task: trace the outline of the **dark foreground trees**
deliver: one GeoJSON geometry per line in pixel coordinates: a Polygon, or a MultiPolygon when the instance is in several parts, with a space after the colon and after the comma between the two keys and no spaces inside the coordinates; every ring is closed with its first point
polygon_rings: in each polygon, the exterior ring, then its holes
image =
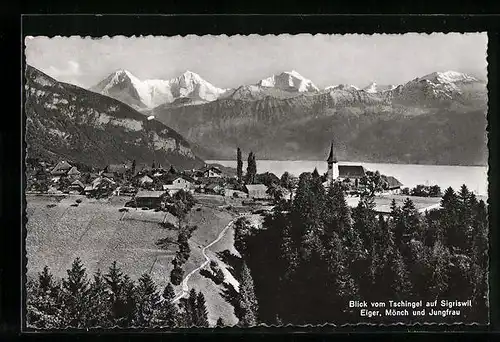
{"type": "MultiPolygon", "coordinates": [[[[261,322],[275,324],[278,316],[280,322],[295,324],[309,324],[359,322],[359,311],[348,308],[348,300],[424,300],[432,301],[436,299],[463,300],[472,299],[472,308],[464,309],[459,320],[485,322],[487,315],[488,225],[486,203],[479,201],[464,185],[457,194],[451,188],[446,190],[442,199],[442,208],[424,214],[417,211],[410,198],[400,208],[393,202],[391,215],[385,216],[375,214],[373,198],[368,195],[361,199],[358,206],[352,210],[348,208],[341,185],[335,184],[325,191],[315,173],[305,173],[300,176],[296,192],[290,210],[283,211],[278,207],[264,221],[265,230],[248,230],[243,221],[237,224],[242,233],[236,233],[237,248],[243,256],[251,272],[259,305],[258,316],[261,322]]],[[[457,321],[456,317],[439,318],[446,322],[457,321]]]]}
{"type": "Polygon", "coordinates": [[[122,272],[115,261],[104,275],[99,270],[89,280],[86,270],[78,257],[67,272],[67,277],[58,282],[46,266],[36,280],[31,280],[26,283],[27,297],[27,326],[44,329],[61,329],[71,327],[82,329],[90,328],[131,327],[147,328],[160,327],[185,327],[193,325],[204,327],[208,327],[208,316],[204,295],[200,292],[192,291],[187,301],[192,304],[187,305],[185,300],[181,299],[180,305],[172,302],[175,297],[173,286],[169,283],[165,288],[158,288],[149,275],[144,273],[135,283],[122,272]]]}

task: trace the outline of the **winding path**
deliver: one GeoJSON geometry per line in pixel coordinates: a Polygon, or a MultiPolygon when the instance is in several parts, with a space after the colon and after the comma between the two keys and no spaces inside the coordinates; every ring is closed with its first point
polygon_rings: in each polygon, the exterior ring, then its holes
{"type": "Polygon", "coordinates": [[[202,254],[206,260],[198,267],[186,275],[181,284],[181,292],[175,296],[172,302],[176,302],[182,298],[188,296],[189,291],[188,282],[190,278],[193,274],[197,272],[207,265],[210,261],[209,257],[206,254],[206,250],[219,241],[223,237],[226,232],[234,223],[239,217],[230,221],[219,234],[216,239],[202,249],[202,254]]]}

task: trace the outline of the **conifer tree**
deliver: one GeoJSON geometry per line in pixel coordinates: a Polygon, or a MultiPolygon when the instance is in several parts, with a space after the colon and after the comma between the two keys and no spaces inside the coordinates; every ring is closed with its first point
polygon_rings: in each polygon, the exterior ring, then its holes
{"type": "Polygon", "coordinates": [[[60,285],[56,283],[48,267],[45,266],[42,272],[38,274],[38,283],[28,281],[26,285],[27,295],[27,317],[28,325],[43,329],[64,328],[65,324],[64,318],[64,314],[62,310],[62,302],[60,285]]]}
{"type": "Polygon", "coordinates": [[[139,326],[144,327],[151,327],[155,325],[158,313],[157,311],[158,309],[159,295],[157,291],[157,288],[150,276],[145,272],[140,278],[136,289],[137,297],[137,303],[136,322],[139,326]]]}
{"type": "Polygon", "coordinates": [[[199,327],[208,327],[209,325],[208,319],[208,315],[205,298],[202,292],[197,293],[196,302],[196,316],[197,320],[196,325],[199,327]]]}
{"type": "Polygon", "coordinates": [[[471,246],[471,242],[473,238],[473,229],[472,225],[473,217],[473,208],[475,204],[476,199],[473,193],[470,192],[465,184],[461,186],[460,190],[457,195],[458,205],[458,214],[459,228],[460,228],[457,232],[457,241],[459,249],[463,252],[469,250],[471,246]]]}
{"type": "Polygon", "coordinates": [[[131,169],[131,177],[133,177],[135,175],[136,171],[136,162],[135,158],[132,162],[131,169]]]}
{"type": "Polygon", "coordinates": [[[72,264],[71,269],[67,270],[67,278],[63,280],[63,291],[64,311],[64,315],[66,322],[69,327],[82,328],[85,326],[86,322],[85,320],[88,314],[87,311],[89,307],[88,297],[89,293],[89,283],[87,278],[86,271],[82,264],[80,259],[77,257],[72,264]]]}
{"type": "Polygon", "coordinates": [[[121,295],[121,301],[123,304],[122,319],[118,323],[122,326],[127,327],[131,326],[136,319],[137,306],[137,302],[136,287],[134,283],[127,274],[123,278],[123,287],[121,295]]]}
{"type": "Polygon", "coordinates": [[[298,266],[298,260],[297,251],[294,245],[291,234],[291,229],[290,225],[285,225],[282,230],[281,238],[280,251],[281,268],[283,273],[284,279],[290,280],[292,276],[296,270],[298,266]]]}
{"type": "Polygon", "coordinates": [[[240,322],[244,327],[250,327],[256,325],[257,321],[258,309],[258,305],[254,290],[254,285],[252,277],[249,269],[245,262],[243,263],[241,271],[239,292],[240,296],[240,306],[243,312],[243,317],[241,317],[240,322]]]}
{"type": "Polygon", "coordinates": [[[241,149],[238,146],[237,151],[237,177],[238,183],[240,183],[241,185],[243,178],[243,165],[241,149]]]}
{"type": "Polygon", "coordinates": [[[92,327],[110,327],[111,323],[110,319],[112,314],[110,305],[111,303],[107,289],[106,283],[102,274],[100,270],[96,270],[98,271],[94,274],[93,281],[90,286],[89,293],[89,302],[90,306],[88,312],[87,322],[88,322],[87,326],[92,327]]]}
{"type": "Polygon", "coordinates": [[[431,273],[429,291],[432,296],[435,297],[441,296],[448,289],[449,275],[449,270],[448,268],[450,255],[448,249],[438,240],[434,245],[431,252],[429,263],[429,268],[432,270],[431,273]]]}
{"type": "Polygon", "coordinates": [[[411,293],[411,285],[408,274],[407,268],[397,246],[393,245],[387,252],[386,261],[383,267],[381,278],[386,280],[386,285],[380,288],[386,290],[385,297],[389,298],[406,299],[411,293]]]}
{"type": "Polygon", "coordinates": [[[478,305],[477,311],[479,315],[486,311],[488,287],[488,262],[489,258],[488,251],[488,228],[486,207],[484,201],[480,200],[475,206],[473,210],[474,214],[473,222],[474,228],[472,248],[472,273],[473,281],[473,297],[478,305]]]}
{"type": "Polygon", "coordinates": [[[413,235],[413,237],[417,239],[422,240],[422,231],[419,226],[420,222],[419,221],[419,214],[413,202],[410,198],[406,198],[403,202],[403,205],[401,209],[401,214],[404,226],[403,231],[404,234],[413,235]]]}
{"type": "Polygon", "coordinates": [[[38,275],[39,283],[39,290],[42,292],[47,292],[51,291],[54,287],[54,281],[53,276],[50,272],[48,266],[44,266],[43,271],[38,275]]]}
{"type": "Polygon", "coordinates": [[[246,183],[249,184],[253,184],[255,183],[255,179],[257,172],[256,161],[254,153],[251,151],[248,156],[247,165],[246,183]]]}
{"type": "Polygon", "coordinates": [[[441,206],[440,225],[442,230],[444,234],[446,246],[451,250],[461,245],[462,241],[460,241],[461,237],[460,231],[459,214],[459,201],[457,196],[454,190],[450,187],[446,189],[441,201],[441,206]]]}
{"type": "MultiPolygon", "coordinates": [[[[328,280],[326,288],[322,288],[326,293],[323,294],[326,302],[324,307],[329,308],[326,310],[331,312],[333,307],[341,307],[349,298],[353,298],[357,294],[358,290],[354,280],[351,276],[349,269],[346,266],[346,258],[340,237],[335,231],[327,239],[325,251],[326,275],[328,280]]],[[[325,317],[325,321],[330,321],[331,317],[325,317]]],[[[341,318],[341,314],[335,318],[337,318],[341,318]]]]}
{"type": "Polygon", "coordinates": [[[337,182],[330,184],[330,185],[326,194],[323,217],[325,221],[325,232],[328,236],[334,232],[343,236],[351,229],[351,222],[350,213],[341,184],[337,182]]]}
{"type": "Polygon", "coordinates": [[[198,317],[197,304],[197,294],[196,289],[192,288],[189,293],[187,300],[185,302],[185,310],[188,318],[188,322],[189,326],[193,326],[191,325],[197,326],[197,325],[199,321],[198,317]]]}
{"type": "Polygon", "coordinates": [[[104,275],[104,280],[110,294],[111,312],[113,321],[115,322],[119,321],[122,317],[123,313],[123,308],[125,304],[122,299],[123,279],[123,273],[117,265],[117,261],[113,261],[113,262],[109,269],[107,274],[104,275]]]}
{"type": "Polygon", "coordinates": [[[369,250],[375,243],[376,232],[378,224],[374,210],[373,210],[375,206],[373,196],[361,196],[357,206],[353,211],[354,229],[359,232],[363,245],[366,250],[369,250]]]}
{"type": "Polygon", "coordinates": [[[162,326],[169,327],[175,327],[177,324],[177,318],[180,314],[176,305],[173,301],[175,297],[175,293],[172,284],[168,283],[164,290],[162,294],[163,300],[161,303],[159,317],[162,326]]]}

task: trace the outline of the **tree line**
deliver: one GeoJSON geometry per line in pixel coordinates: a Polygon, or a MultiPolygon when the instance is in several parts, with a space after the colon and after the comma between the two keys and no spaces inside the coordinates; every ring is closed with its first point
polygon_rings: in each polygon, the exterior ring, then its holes
{"type": "MultiPolygon", "coordinates": [[[[38,275],[38,279],[28,281],[26,285],[27,297],[27,326],[43,329],[86,328],[108,328],[117,327],[128,328],[132,327],[141,328],[166,327],[172,328],[179,327],[209,327],[206,303],[203,293],[192,289],[187,298],[181,298],[178,304],[172,302],[175,297],[173,285],[169,283],[161,290],[146,272],[135,282],[118,267],[116,261],[110,266],[107,273],[103,274],[98,270],[90,279],[80,259],[76,258],[71,267],[67,272],[67,276],[61,280],[56,280],[47,266],[38,275]]],[[[222,327],[223,323],[219,318],[217,325],[222,327]]]]}
{"type": "Polygon", "coordinates": [[[295,197],[291,200],[282,200],[275,207],[273,213],[265,218],[263,230],[250,229],[247,222],[236,226],[235,247],[239,250],[252,272],[256,295],[259,305],[257,320],[269,324],[319,324],[330,322],[338,324],[360,322],[359,311],[348,308],[348,301],[357,299],[378,301],[399,300],[472,299],[473,307],[464,311],[459,320],[469,322],[487,320],[488,264],[488,234],[487,205],[464,186],[457,192],[450,188],[446,189],[441,201],[441,207],[421,214],[408,197],[400,208],[393,200],[390,215],[376,214],[373,196],[369,193],[362,195],[356,208],[350,209],[347,205],[342,184],[334,183],[326,190],[322,184],[318,172],[300,174],[295,197]]]}

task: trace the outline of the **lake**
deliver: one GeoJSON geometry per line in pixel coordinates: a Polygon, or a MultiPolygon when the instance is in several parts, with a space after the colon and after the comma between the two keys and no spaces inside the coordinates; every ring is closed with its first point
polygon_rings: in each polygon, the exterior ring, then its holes
{"type": "MultiPolygon", "coordinates": [[[[466,184],[469,189],[478,195],[484,196],[488,196],[488,167],[484,166],[457,166],[435,165],[390,164],[378,163],[369,163],[339,162],[339,165],[363,165],[367,170],[374,171],[378,170],[381,174],[394,176],[396,178],[407,187],[411,188],[419,184],[430,185],[439,185],[443,190],[451,186],[454,190],[458,190],[462,184],[466,184]]],[[[320,174],[327,172],[327,165],[325,161],[287,161],[265,160],[257,160],[257,173],[271,172],[280,177],[286,171],[298,176],[303,172],[312,172],[316,166],[320,174]]],[[[206,163],[217,163],[224,166],[236,168],[236,160],[211,160],[206,163]]],[[[246,161],[243,161],[243,169],[246,170],[246,161]]]]}

